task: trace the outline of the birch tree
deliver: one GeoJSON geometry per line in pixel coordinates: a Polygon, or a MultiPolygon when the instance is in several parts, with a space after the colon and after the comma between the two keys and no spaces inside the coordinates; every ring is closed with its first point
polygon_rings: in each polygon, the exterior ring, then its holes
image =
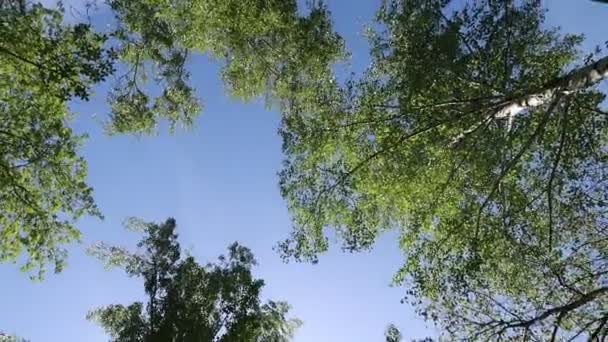
{"type": "Polygon", "coordinates": [[[350,80],[344,86],[320,85],[301,92],[285,105],[282,131],[286,161],[281,176],[282,193],[288,202],[295,226],[290,238],[278,246],[286,257],[316,262],[329,247],[328,229],[347,251],[371,249],[379,236],[388,231],[399,231],[404,260],[393,281],[407,288],[405,299],[414,304],[423,317],[437,324],[449,340],[566,340],[574,338],[605,339],[608,334],[607,156],[608,113],[602,105],[606,95],[600,86],[608,77],[608,59],[599,49],[589,54],[580,50],[581,36],[564,34],[544,24],[545,11],[539,1],[471,1],[464,3],[441,0],[383,0],[370,34],[372,64],[362,77],[350,80]]]}

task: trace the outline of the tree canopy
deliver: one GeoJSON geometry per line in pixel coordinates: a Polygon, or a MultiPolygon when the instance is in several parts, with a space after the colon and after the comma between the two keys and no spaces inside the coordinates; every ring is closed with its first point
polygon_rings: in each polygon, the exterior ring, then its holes
{"type": "Polygon", "coordinates": [[[61,13],[38,5],[26,6],[24,1],[0,1],[0,114],[0,261],[14,261],[25,251],[30,259],[23,269],[30,270],[48,262],[54,263],[57,271],[61,269],[65,255],[57,246],[79,238],[79,234],[72,222],[84,215],[101,216],[92,198],[92,189],[85,183],[86,163],[77,153],[84,137],[76,135],[67,123],[71,116],[67,107],[67,100],[74,98],[87,99],[91,87],[112,72],[113,54],[103,49],[107,36],[94,32],[90,26],[83,24],[68,26],[63,24],[61,13]]]}
{"type": "Polygon", "coordinates": [[[256,263],[252,251],[236,243],[229,246],[227,255],[220,256],[217,262],[202,266],[191,256],[182,256],[177,237],[175,220],[169,219],[161,224],[132,221],[131,227],[144,232],[144,237],[138,244],[139,252],[130,252],[124,249],[100,244],[92,248],[90,252],[101,259],[109,267],[122,267],[129,276],[142,279],[147,299],[146,303],[138,302],[128,305],[110,305],[90,312],[89,319],[95,320],[107,331],[113,342],[154,341],[163,342],[172,341],[177,342],[242,341],[277,342],[289,341],[297,327],[301,324],[299,320],[286,317],[290,306],[286,302],[272,301],[262,304],[259,297],[264,284],[263,280],[254,278],[252,268],[256,263]]]}
{"type": "MultiPolygon", "coordinates": [[[[107,33],[86,24],[67,25],[62,19],[62,9],[50,9],[21,0],[0,0],[0,109],[3,117],[0,123],[0,261],[14,261],[24,253],[30,258],[25,268],[42,270],[49,261],[60,271],[66,256],[61,246],[80,237],[74,222],[83,215],[101,216],[86,180],[86,163],[78,154],[83,138],[70,131],[67,103],[74,98],[88,99],[91,87],[113,75],[118,79],[109,95],[111,109],[107,122],[108,133],[152,133],[163,119],[172,128],[191,125],[202,106],[188,82],[187,60],[190,53],[206,53],[222,63],[222,77],[231,95],[243,99],[265,96],[282,111],[282,134],[285,159],[279,182],[294,222],[292,237],[278,245],[285,257],[313,261],[329,248],[328,231],[339,238],[347,251],[371,249],[379,235],[392,229],[400,232],[399,244],[406,259],[393,280],[407,287],[406,299],[414,303],[422,315],[442,328],[446,338],[470,340],[567,340],[582,337],[597,341],[608,337],[607,140],[608,112],[603,105],[606,93],[598,86],[608,78],[608,58],[600,51],[581,51],[582,36],[565,34],[544,24],[545,10],[538,0],[511,1],[383,0],[369,32],[372,62],[364,74],[340,84],[332,73],[332,64],[344,56],[343,42],[332,28],[330,14],[321,2],[312,1],[310,10],[302,16],[295,0],[107,0],[116,21],[107,33]],[[146,92],[145,80],[152,80],[162,88],[158,97],[146,92]]],[[[214,273],[189,259],[181,259],[170,228],[158,228],[167,244],[156,261],[168,278],[149,277],[144,257],[110,248],[109,261],[123,265],[129,274],[143,276],[150,299],[144,311],[143,304],[109,307],[95,315],[118,342],[126,336],[161,336],[165,317],[179,314],[161,310],[163,303],[182,298],[169,287],[170,280],[214,273]]],[[[244,258],[240,266],[250,264],[242,247],[237,246],[217,267],[221,270],[244,258]]],[[[177,331],[179,323],[170,323],[167,331],[177,331]]],[[[220,328],[222,338],[230,331],[220,328]]]]}
{"type": "Polygon", "coordinates": [[[190,0],[186,1],[110,0],[106,2],[116,18],[105,32],[88,23],[68,24],[63,19],[63,6],[49,8],[23,0],[1,0],[0,5],[0,152],[0,261],[16,261],[21,256],[27,257],[23,269],[41,278],[49,262],[60,272],[65,260],[64,245],[81,237],[75,222],[84,215],[102,216],[93,199],[93,189],[86,183],[87,167],[79,152],[85,137],[72,132],[70,121],[76,113],[68,111],[68,101],[76,99],[87,100],[91,95],[93,86],[112,77],[116,79],[108,98],[111,109],[105,123],[108,133],[154,133],[160,121],[167,121],[172,131],[179,125],[190,126],[200,112],[201,102],[188,82],[189,76],[186,64],[191,53],[208,54],[223,65],[222,76],[229,91],[237,98],[246,99],[266,95],[269,100],[287,92],[292,83],[325,77],[332,63],[343,55],[342,40],[333,32],[328,11],[321,3],[312,4],[308,12],[297,8],[296,1],[190,0]],[[147,81],[154,82],[161,90],[159,96],[153,96],[145,85],[147,81]]]}
{"type": "Polygon", "coordinates": [[[580,48],[581,36],[563,34],[544,24],[545,10],[539,1],[467,1],[464,5],[445,0],[383,0],[370,36],[372,63],[365,74],[344,84],[313,87],[308,97],[299,97],[284,107],[282,131],[286,160],[280,183],[295,223],[291,238],[278,246],[286,257],[313,261],[329,247],[327,231],[340,238],[346,251],[368,250],[383,232],[398,229],[405,261],[393,280],[408,287],[407,297],[423,316],[437,324],[449,339],[492,340],[522,338],[526,340],[565,340],[578,336],[596,339],[608,336],[608,317],[607,172],[607,113],[601,105],[606,96],[597,85],[608,77],[608,58],[594,52],[585,56],[580,48]]]}
{"type": "Polygon", "coordinates": [[[386,342],[401,342],[402,340],[402,335],[398,328],[392,324],[390,324],[387,328],[385,332],[385,338],[386,342]]]}

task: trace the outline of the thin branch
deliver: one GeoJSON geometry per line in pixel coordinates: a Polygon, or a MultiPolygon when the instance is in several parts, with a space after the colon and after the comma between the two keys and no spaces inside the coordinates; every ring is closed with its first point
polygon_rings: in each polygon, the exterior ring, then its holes
{"type": "MultiPolygon", "coordinates": [[[[468,99],[452,100],[435,103],[411,108],[403,108],[408,110],[401,113],[389,116],[390,117],[379,119],[374,119],[355,121],[348,123],[343,124],[338,126],[337,128],[346,128],[354,126],[361,125],[385,122],[390,121],[401,118],[407,115],[412,111],[416,111],[420,110],[440,108],[462,104],[470,103],[474,103],[486,100],[489,100],[497,98],[496,96],[492,96],[488,97],[481,97],[468,99]]],[[[397,105],[376,104],[371,106],[373,107],[389,109],[401,109],[401,106],[397,105]]],[[[336,131],[336,129],[327,129],[327,131],[336,131]]]]}
{"type": "Polygon", "coordinates": [[[560,162],[565,141],[567,130],[567,118],[569,106],[568,103],[563,110],[561,130],[559,145],[556,154],[555,160],[552,167],[547,187],[547,197],[549,213],[549,227],[548,246],[550,250],[552,246],[553,230],[553,184],[558,166],[560,162]]]}
{"type": "MultiPolygon", "coordinates": [[[[447,188],[455,176],[458,171],[464,164],[479,143],[477,139],[473,145],[466,149],[466,153],[464,155],[451,169],[449,174],[446,179],[446,180],[437,193],[434,200],[432,205],[439,203],[439,199],[445,192],[447,188]]],[[[484,131],[488,128],[491,123],[491,121],[484,126],[483,131],[484,131]]]]}
{"type": "Polygon", "coordinates": [[[606,324],[608,321],[608,314],[605,314],[602,318],[599,325],[598,326],[592,334],[590,338],[590,341],[600,341],[599,336],[599,335],[604,328],[606,324]]]}
{"type": "Polygon", "coordinates": [[[489,115],[486,115],[485,118],[480,121],[467,129],[463,131],[454,138],[452,140],[449,144],[448,147],[453,147],[460,144],[467,136],[472,134],[476,132],[479,128],[484,127],[488,128],[487,127],[492,123],[493,119],[493,117],[489,115]]]}
{"type": "Polygon", "coordinates": [[[537,128],[524,144],[522,148],[518,152],[503,168],[503,169],[495,181],[487,197],[479,208],[477,215],[474,244],[477,244],[481,218],[483,211],[493,197],[499,186],[502,180],[519,161],[519,160],[523,155],[531,146],[534,140],[542,134],[550,116],[559,101],[555,100],[546,111],[537,128]]]}
{"type": "MultiPolygon", "coordinates": [[[[14,194],[23,204],[27,206],[33,210],[38,214],[43,216],[47,214],[35,203],[34,203],[29,199],[27,197],[31,196],[30,191],[22,185],[14,181],[10,183],[14,194]],[[23,197],[18,190],[22,191],[24,195],[23,197]]],[[[12,179],[13,177],[10,168],[1,163],[0,162],[0,166],[2,166],[8,179],[12,179]]]]}
{"type": "Polygon", "coordinates": [[[588,328],[591,327],[595,322],[596,324],[596,320],[592,320],[586,324],[580,329],[579,329],[577,333],[569,338],[567,342],[572,342],[576,340],[576,339],[584,333],[587,332],[588,328]]]}
{"type": "Polygon", "coordinates": [[[557,279],[559,284],[563,287],[572,292],[578,295],[583,295],[583,292],[582,292],[576,288],[568,284],[564,281],[562,273],[554,268],[550,266],[549,267],[549,268],[553,274],[557,279]]]}
{"type": "Polygon", "coordinates": [[[509,63],[509,59],[511,52],[511,30],[512,22],[510,14],[511,9],[512,5],[512,0],[504,0],[504,9],[505,13],[504,17],[505,19],[506,33],[506,46],[504,50],[504,78],[505,78],[504,82],[504,86],[506,89],[508,80],[511,78],[511,71],[512,67],[509,63]]]}
{"type": "Polygon", "coordinates": [[[582,104],[577,100],[575,98],[575,102],[576,102],[578,107],[585,110],[591,111],[597,114],[603,115],[604,116],[608,116],[608,111],[605,111],[598,108],[589,107],[582,104]]]}
{"type": "Polygon", "coordinates": [[[36,62],[30,60],[15,53],[4,47],[0,45],[0,51],[13,57],[23,62],[31,65],[36,67],[40,69],[44,69],[43,65],[36,62]]]}
{"type": "Polygon", "coordinates": [[[552,333],[550,341],[553,342],[555,341],[557,334],[558,330],[559,330],[562,319],[564,318],[567,313],[565,312],[561,312],[558,317],[555,323],[552,333]]]}
{"type": "Polygon", "coordinates": [[[558,314],[567,313],[580,307],[585,305],[608,292],[608,286],[599,288],[587,293],[576,300],[564,305],[552,308],[533,318],[525,321],[518,321],[509,323],[500,330],[505,331],[506,329],[519,328],[524,328],[529,327],[537,323],[554,315],[558,314]]]}
{"type": "Polygon", "coordinates": [[[480,295],[484,297],[492,302],[505,312],[519,320],[523,320],[523,318],[519,315],[513,311],[508,309],[508,308],[490,295],[486,294],[482,292],[473,291],[474,294],[480,295]]]}

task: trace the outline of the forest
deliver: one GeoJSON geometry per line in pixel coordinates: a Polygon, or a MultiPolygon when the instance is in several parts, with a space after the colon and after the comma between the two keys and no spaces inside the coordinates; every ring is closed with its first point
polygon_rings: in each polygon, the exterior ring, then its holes
{"type": "MultiPolygon", "coordinates": [[[[588,19],[581,13],[595,13],[594,18],[608,18],[608,5],[602,1],[456,0],[130,0],[64,1],[0,0],[0,293],[0,341],[30,341],[30,334],[65,341],[93,340],[89,332],[99,332],[102,340],[116,342],[275,342],[319,340],[298,333],[323,310],[382,311],[379,302],[389,298],[417,319],[390,312],[378,313],[382,327],[362,320],[344,324],[373,329],[377,341],[608,341],[608,107],[606,103],[608,72],[608,19],[588,19]],[[10,320],[12,310],[41,310],[61,322],[61,308],[45,308],[46,301],[25,299],[44,289],[70,307],[86,296],[102,303],[77,314],[88,322],[72,322],[65,327],[91,326],[62,337],[33,333],[41,322],[10,320]],[[337,279],[351,269],[353,289],[360,278],[378,282],[397,296],[353,298],[337,279]],[[348,299],[323,298],[325,291],[283,298],[288,293],[306,293],[302,278],[314,279],[348,299]],[[568,31],[551,17],[556,13],[602,33],[568,31]],[[375,256],[368,266],[356,264],[369,254],[390,252],[392,257],[375,256]],[[106,284],[87,275],[89,271],[109,273],[106,284]],[[69,276],[69,287],[56,293],[59,282],[69,276]],[[218,219],[200,220],[201,214],[216,211],[218,219]],[[369,13],[367,22],[350,15],[356,11],[369,13]],[[300,311],[297,304],[318,305],[300,311]],[[106,299],[122,291],[113,304],[106,299]],[[129,291],[116,287],[129,281],[129,291]]],[[[327,319],[322,341],[353,341],[356,335],[330,327],[341,318],[327,319]]]]}

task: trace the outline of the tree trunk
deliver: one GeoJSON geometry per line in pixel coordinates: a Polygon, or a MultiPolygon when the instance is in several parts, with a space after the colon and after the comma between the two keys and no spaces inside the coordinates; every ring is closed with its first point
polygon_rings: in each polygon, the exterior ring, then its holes
{"type": "Polygon", "coordinates": [[[496,118],[507,118],[511,120],[523,110],[540,106],[549,102],[558,94],[569,94],[581,89],[591,86],[603,80],[608,79],[608,55],[593,64],[574,70],[567,75],[551,82],[537,92],[513,99],[500,108],[493,116],[496,118]]]}

